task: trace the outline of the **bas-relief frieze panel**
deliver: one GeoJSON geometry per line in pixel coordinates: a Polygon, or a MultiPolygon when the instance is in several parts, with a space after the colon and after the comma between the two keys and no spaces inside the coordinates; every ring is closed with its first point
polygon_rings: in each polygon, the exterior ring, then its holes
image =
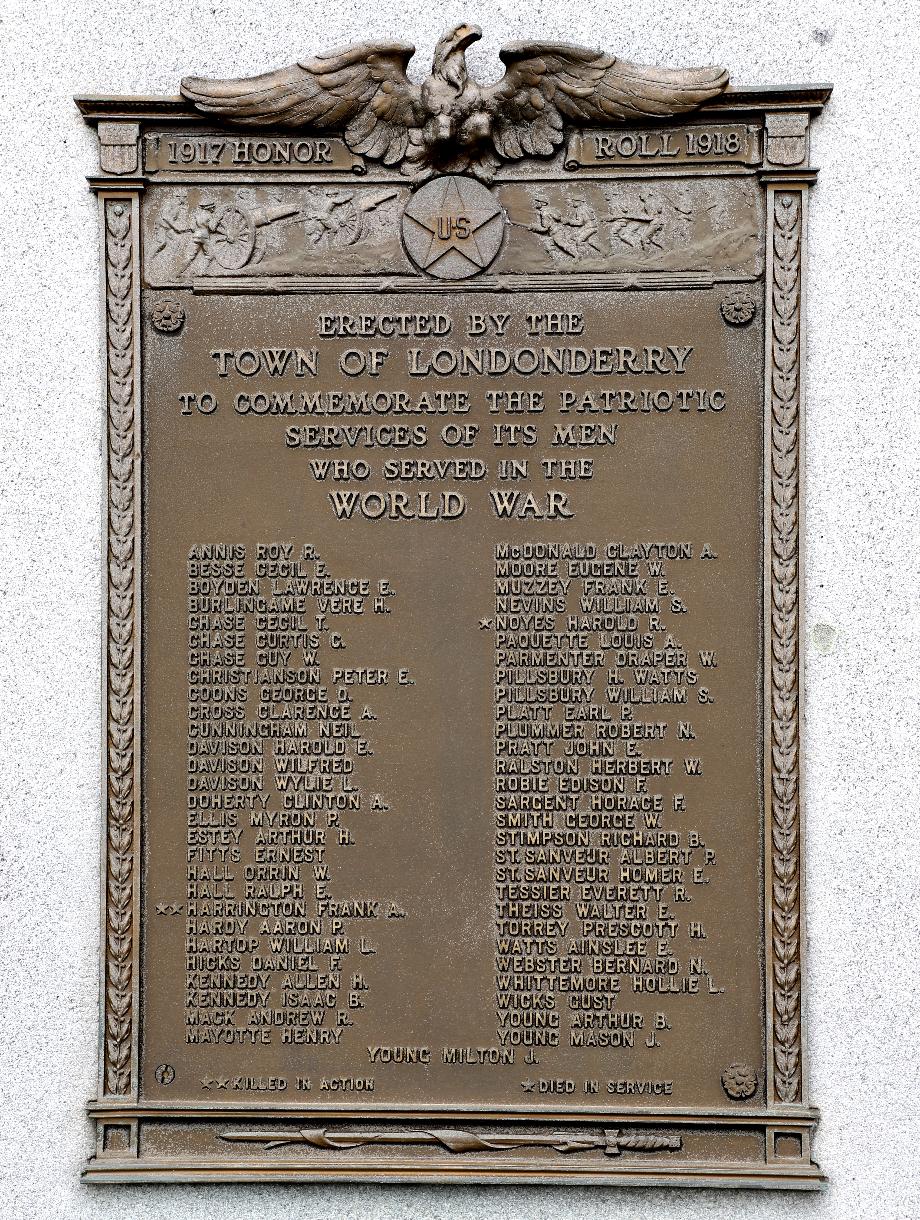
{"type": "MultiPolygon", "coordinates": [[[[493,194],[507,218],[503,247],[491,270],[497,273],[602,272],[654,270],[708,272],[720,278],[757,278],[763,270],[763,204],[755,182],[741,179],[717,187],[711,181],[631,180],[616,182],[501,184],[493,194]]],[[[400,241],[399,220],[412,192],[401,186],[211,186],[158,186],[151,190],[145,218],[145,277],[152,286],[192,282],[200,277],[237,276],[411,274],[414,268],[400,241]]]]}

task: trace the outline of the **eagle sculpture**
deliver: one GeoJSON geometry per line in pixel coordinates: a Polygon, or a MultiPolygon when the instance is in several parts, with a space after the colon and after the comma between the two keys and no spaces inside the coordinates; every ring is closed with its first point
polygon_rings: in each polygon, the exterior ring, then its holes
{"type": "Polygon", "coordinates": [[[588,125],[660,118],[691,110],[727,88],[728,72],[716,67],[679,70],[638,66],[608,54],[560,43],[514,43],[499,51],[507,71],[497,84],[482,87],[468,76],[465,50],[482,36],[478,26],[462,24],[443,36],[436,45],[431,76],[420,86],[409,81],[405,70],[416,48],[398,43],[365,43],[316,56],[277,71],[249,78],[218,80],[186,77],[180,92],[201,111],[236,124],[320,131],[341,130],[351,151],[421,178],[436,172],[470,172],[488,182],[503,159],[516,160],[529,155],[549,156],[562,141],[565,121],[588,125]]]}

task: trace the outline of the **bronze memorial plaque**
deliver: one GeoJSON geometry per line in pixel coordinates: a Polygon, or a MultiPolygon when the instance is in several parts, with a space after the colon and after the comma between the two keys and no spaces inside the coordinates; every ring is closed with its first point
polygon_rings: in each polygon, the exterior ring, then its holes
{"type": "Polygon", "coordinates": [[[83,97],[79,109],[98,128],[107,356],[108,511],[101,1067],[89,1181],[312,1180],[625,1183],[813,1188],[820,1185],[803,1065],[799,626],[802,315],[810,124],[829,87],[730,88],[725,70],[646,68],[572,45],[516,44],[501,51],[507,74],[488,88],[468,76],[464,53],[481,31],[462,25],[441,38],[424,85],[407,82],[408,45],[358,44],[247,80],[184,79],[179,97],[83,97]]]}

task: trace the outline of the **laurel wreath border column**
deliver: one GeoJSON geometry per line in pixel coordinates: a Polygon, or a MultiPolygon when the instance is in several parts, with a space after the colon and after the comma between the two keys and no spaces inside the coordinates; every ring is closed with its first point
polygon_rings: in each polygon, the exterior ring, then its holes
{"type": "Polygon", "coordinates": [[[138,958],[140,809],[140,585],[141,437],[139,387],[139,195],[134,191],[100,193],[104,241],[104,282],[106,309],[107,469],[106,706],[106,821],[103,858],[103,944],[101,1090],[104,1096],[137,1096],[139,979],[138,958]]]}
{"type": "Polygon", "coordinates": [[[802,318],[802,261],[807,187],[802,183],[777,182],[767,187],[769,228],[768,237],[766,396],[769,426],[766,447],[767,558],[765,587],[767,656],[765,660],[768,738],[765,744],[767,905],[768,1098],[784,1105],[803,1101],[801,984],[802,980],[802,916],[800,746],[800,498],[802,318]]]}

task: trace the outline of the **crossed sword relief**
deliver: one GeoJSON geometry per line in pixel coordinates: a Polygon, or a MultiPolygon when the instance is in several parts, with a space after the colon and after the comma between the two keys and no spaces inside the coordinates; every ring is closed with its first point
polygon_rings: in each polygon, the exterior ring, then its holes
{"type": "Polygon", "coordinates": [[[221,1132],[218,1138],[228,1142],[262,1143],[267,1151],[298,1143],[320,1149],[341,1151],[369,1145],[437,1145],[453,1153],[512,1150],[528,1147],[543,1147],[562,1153],[602,1150],[607,1156],[616,1156],[623,1152],[680,1151],[682,1144],[680,1135],[607,1130],[595,1134],[537,1133],[514,1135],[483,1135],[457,1130],[428,1130],[404,1132],[339,1132],[322,1129],[304,1129],[293,1132],[281,1132],[248,1130],[221,1132]]]}

